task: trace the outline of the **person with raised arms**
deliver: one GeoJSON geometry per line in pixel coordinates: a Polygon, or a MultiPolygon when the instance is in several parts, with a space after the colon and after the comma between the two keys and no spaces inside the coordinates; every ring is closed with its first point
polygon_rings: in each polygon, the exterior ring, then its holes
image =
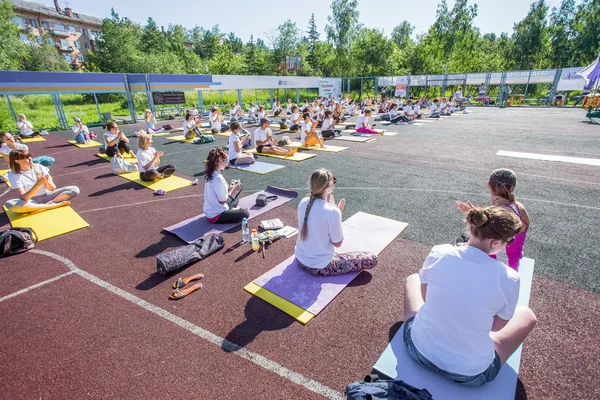
{"type": "Polygon", "coordinates": [[[211,118],[210,120],[212,133],[215,134],[221,132],[226,132],[230,127],[222,122],[224,119],[222,115],[220,110],[215,107],[211,110],[212,112],[211,118]]]}
{"type": "Polygon", "coordinates": [[[293,106],[291,110],[292,110],[289,121],[287,125],[288,126],[290,131],[298,131],[300,128],[300,124],[302,120],[302,116],[300,114],[297,106],[293,106]]]}
{"type": "Polygon", "coordinates": [[[42,135],[42,133],[34,129],[32,123],[26,119],[25,114],[19,114],[17,118],[17,126],[19,130],[19,135],[23,138],[30,138],[42,135]]]}
{"type": "Polygon", "coordinates": [[[232,133],[230,134],[228,146],[228,159],[230,165],[246,165],[255,163],[254,155],[251,153],[243,152],[243,148],[251,141],[251,135],[248,133],[244,133],[239,122],[232,122],[230,126],[232,133]]]}
{"type": "Polygon", "coordinates": [[[120,130],[115,122],[110,122],[102,127],[106,130],[103,136],[105,147],[105,153],[110,157],[117,157],[122,158],[121,152],[128,153],[132,157],[136,157],[132,150],[129,144],[129,140],[124,134],[122,130],[120,130]]]}
{"type": "MultiPolygon", "coordinates": [[[[12,150],[21,150],[28,151],[28,146],[22,143],[17,142],[15,138],[11,133],[7,132],[0,132],[0,154],[2,154],[5,160],[9,160],[9,156],[12,150]]],[[[48,156],[38,156],[33,159],[34,164],[39,164],[45,167],[50,168],[55,162],[55,158],[48,156]]]]}
{"type": "Polygon", "coordinates": [[[291,99],[288,99],[287,102],[286,108],[286,112],[289,116],[292,112],[292,110],[293,104],[291,99]]]}
{"type": "Polygon", "coordinates": [[[152,133],[160,133],[165,131],[165,129],[163,128],[157,128],[156,125],[157,123],[154,115],[150,109],[146,109],[144,115],[145,127],[147,132],[152,133]]]}
{"type": "Polygon", "coordinates": [[[186,113],[183,124],[183,134],[186,139],[190,140],[201,136],[201,132],[198,124],[194,116],[190,113],[186,113]]]}
{"type": "Polygon", "coordinates": [[[258,153],[273,154],[285,156],[293,156],[297,151],[297,147],[292,147],[289,149],[287,149],[277,146],[277,141],[273,138],[271,129],[269,128],[270,122],[266,119],[262,119],[260,122],[261,126],[255,130],[254,135],[254,141],[256,146],[256,150],[258,153]]]}
{"type": "Polygon", "coordinates": [[[220,148],[213,148],[209,152],[205,166],[204,205],[204,213],[209,222],[218,224],[222,224],[240,222],[245,218],[249,217],[249,211],[238,207],[238,197],[241,190],[241,184],[238,182],[229,186],[221,173],[228,165],[228,156],[224,149],[220,148]]]}
{"type": "Polygon", "coordinates": [[[342,107],[340,103],[336,103],[334,109],[333,113],[333,117],[335,121],[335,123],[340,123],[345,121],[346,119],[344,116],[342,107]]]}
{"type": "Polygon", "coordinates": [[[434,99],[432,104],[429,110],[429,114],[428,117],[431,118],[440,118],[440,112],[439,101],[436,97],[436,99],[434,99]]]}
{"type": "Polygon", "coordinates": [[[404,319],[403,338],[409,355],[421,366],[461,385],[473,387],[485,384],[496,378],[502,366],[536,326],[536,317],[528,307],[517,306],[520,282],[518,273],[501,262],[488,256],[501,252],[521,230],[521,223],[515,214],[501,207],[492,206],[487,208],[473,207],[465,214],[470,236],[466,246],[440,245],[433,247],[419,272],[408,277],[404,293],[404,319]]]}
{"type": "Polygon", "coordinates": [[[11,185],[11,189],[17,192],[19,196],[17,199],[12,199],[5,202],[4,205],[10,212],[21,213],[36,212],[55,208],[63,206],[70,205],[70,200],[77,196],[80,192],[78,187],[74,186],[69,186],[61,188],[57,188],[47,168],[39,164],[34,163],[29,150],[19,149],[10,151],[9,160],[10,171],[8,174],[8,178],[11,185]]]}
{"type": "Polygon", "coordinates": [[[138,137],[138,150],[136,155],[138,162],[138,168],[140,176],[140,180],[147,182],[154,182],[172,175],[176,171],[175,166],[171,164],[160,166],[160,159],[165,154],[161,151],[157,151],[155,148],[151,147],[153,140],[152,135],[147,133],[141,133],[138,137]]]}
{"type": "Polygon", "coordinates": [[[82,144],[89,144],[91,140],[90,134],[87,126],[82,123],[81,119],[75,117],[74,120],[75,124],[72,128],[73,136],[74,134],[74,139],[77,143],[82,144]]]}
{"type": "Polygon", "coordinates": [[[264,118],[264,119],[268,119],[269,118],[268,113],[265,109],[265,107],[264,106],[260,106],[258,112],[257,117],[259,121],[264,118]]]}
{"type": "Polygon", "coordinates": [[[356,125],[356,132],[359,133],[375,134],[379,134],[383,135],[383,132],[379,132],[374,129],[374,127],[369,124],[368,121],[372,114],[372,109],[367,108],[364,113],[357,118],[356,125]]]}
{"type": "Polygon", "coordinates": [[[301,145],[307,147],[314,146],[325,147],[322,137],[320,137],[316,130],[316,127],[318,122],[311,119],[309,113],[303,113],[303,119],[304,121],[301,127],[301,145]]]}
{"type": "Polygon", "coordinates": [[[336,254],[335,249],[340,247],[344,240],[344,235],[342,223],[342,213],[345,207],[345,200],[335,203],[333,192],[336,180],[332,173],[325,169],[320,169],[312,173],[310,180],[310,196],[301,200],[298,206],[298,235],[294,252],[297,265],[314,276],[329,276],[371,269],[377,265],[378,259],[375,254],[363,251],[336,254]]]}

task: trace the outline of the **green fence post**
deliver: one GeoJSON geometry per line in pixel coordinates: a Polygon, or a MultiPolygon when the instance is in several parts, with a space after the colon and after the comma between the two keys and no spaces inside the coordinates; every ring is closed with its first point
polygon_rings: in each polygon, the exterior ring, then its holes
{"type": "Polygon", "coordinates": [[[222,108],[223,108],[223,92],[222,90],[218,91],[220,92],[220,102],[219,107],[222,108]]]}
{"type": "Polygon", "coordinates": [[[272,104],[274,102],[274,98],[273,89],[269,89],[270,97],[270,103],[272,104]]]}
{"type": "MultiPolygon", "coordinates": [[[[137,121],[135,106],[134,101],[129,82],[128,78],[126,74],[124,74],[124,80],[126,92],[126,98],[128,106],[130,113],[131,122],[136,123],[137,121]]],[[[94,95],[95,99],[98,113],[100,116],[100,111],[97,100],[96,95],[95,93],[94,95]]],[[[99,120],[102,122],[102,119],[99,120]]]]}
{"type": "Polygon", "coordinates": [[[155,106],[153,100],[152,93],[149,80],[147,75],[145,75],[146,91],[148,103],[150,109],[154,115],[156,115],[156,111],[155,106]]]}
{"type": "Polygon", "coordinates": [[[5,95],[7,100],[8,105],[12,115],[15,121],[15,123],[18,122],[17,115],[15,112],[14,108],[11,101],[9,97],[9,95],[5,95]]]}
{"type": "Polygon", "coordinates": [[[202,90],[197,90],[198,100],[198,107],[200,107],[200,112],[204,112],[204,104],[202,90]]]}
{"type": "Polygon", "coordinates": [[[374,98],[377,99],[378,95],[378,77],[375,77],[374,80],[374,98]]]}
{"type": "Polygon", "coordinates": [[[240,106],[243,110],[243,103],[242,94],[242,90],[240,89],[238,89],[238,102],[240,106]]]}
{"type": "Polygon", "coordinates": [[[102,123],[102,118],[98,102],[96,93],[94,93],[94,97],[95,103],[97,109],[97,113],[99,118],[99,122],[102,123]]]}
{"type": "Polygon", "coordinates": [[[300,101],[300,95],[299,88],[296,88],[296,103],[297,105],[300,101]]]}

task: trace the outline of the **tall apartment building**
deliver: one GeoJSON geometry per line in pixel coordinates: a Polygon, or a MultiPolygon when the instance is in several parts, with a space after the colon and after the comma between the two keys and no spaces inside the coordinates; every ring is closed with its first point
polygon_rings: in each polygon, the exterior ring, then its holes
{"type": "Polygon", "coordinates": [[[41,44],[44,37],[48,44],[54,45],[67,62],[74,64],[78,69],[87,59],[88,50],[94,50],[96,46],[96,40],[101,34],[102,19],[87,15],[74,13],[72,9],[67,7],[62,10],[58,4],[58,0],[54,0],[54,8],[38,3],[21,0],[12,0],[15,15],[13,22],[19,26],[21,40],[30,44],[32,36],[34,41],[41,44]]]}

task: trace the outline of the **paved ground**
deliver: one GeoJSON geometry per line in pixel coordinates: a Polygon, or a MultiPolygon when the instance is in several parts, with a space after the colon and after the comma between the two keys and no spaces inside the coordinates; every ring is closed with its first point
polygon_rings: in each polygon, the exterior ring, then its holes
{"type": "MultiPolygon", "coordinates": [[[[202,212],[202,185],[178,190],[158,199],[149,191],[110,173],[110,164],[93,156],[95,149],[78,149],[66,143],[67,132],[52,134],[47,141],[30,145],[34,155],[49,154],[58,159],[51,172],[59,185],[76,184],[83,192],[72,204],[91,227],[37,244],[34,251],[0,261],[0,337],[4,338],[0,362],[7,367],[0,378],[0,392],[9,398],[62,398],[66,395],[96,398],[166,398],[182,392],[189,398],[260,398],[303,399],[339,396],[346,384],[365,376],[401,323],[403,282],[407,275],[418,271],[432,244],[451,242],[464,229],[454,201],[471,199],[474,203],[489,204],[486,181],[493,168],[512,167],[520,178],[516,196],[528,207],[532,223],[525,250],[527,256],[537,260],[530,304],[540,321],[525,344],[517,398],[541,399],[600,398],[598,339],[600,312],[600,273],[597,240],[600,236],[599,167],[495,156],[499,150],[600,158],[600,128],[585,123],[581,109],[474,109],[471,113],[420,126],[398,126],[390,129],[401,133],[368,143],[336,142],[351,149],[338,154],[322,153],[302,163],[263,159],[287,167],[265,176],[229,170],[224,173],[226,179],[241,178],[246,191],[262,190],[268,184],[307,192],[309,174],[321,166],[332,170],[337,178],[336,197],[348,200],[344,219],[360,210],[410,223],[406,231],[381,254],[380,265],[370,273],[363,273],[307,326],[302,326],[283,313],[242,290],[243,286],[293,253],[294,240],[281,240],[270,248],[264,260],[245,246],[235,247],[241,236],[238,229],[225,234],[225,250],[168,278],[155,275],[155,254],[182,244],[178,239],[161,233],[161,228],[202,212]],[[167,300],[170,286],[177,277],[203,272],[205,288],[179,303],[167,300]]],[[[204,159],[211,146],[186,144],[156,137],[154,146],[166,152],[163,163],[176,163],[180,175],[201,177],[204,159]]],[[[296,201],[265,214],[296,225],[296,201]]],[[[226,144],[226,138],[217,137],[217,145],[226,144]]],[[[125,126],[126,133],[134,132],[135,126],[125,126]]]]}

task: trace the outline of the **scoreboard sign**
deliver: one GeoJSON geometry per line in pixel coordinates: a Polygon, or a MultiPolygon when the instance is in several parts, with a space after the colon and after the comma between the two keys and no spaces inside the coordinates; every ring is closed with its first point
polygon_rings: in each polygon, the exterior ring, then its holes
{"type": "Polygon", "coordinates": [[[155,105],[176,104],[185,104],[185,93],[177,91],[177,92],[152,92],[153,101],[155,105]]]}

